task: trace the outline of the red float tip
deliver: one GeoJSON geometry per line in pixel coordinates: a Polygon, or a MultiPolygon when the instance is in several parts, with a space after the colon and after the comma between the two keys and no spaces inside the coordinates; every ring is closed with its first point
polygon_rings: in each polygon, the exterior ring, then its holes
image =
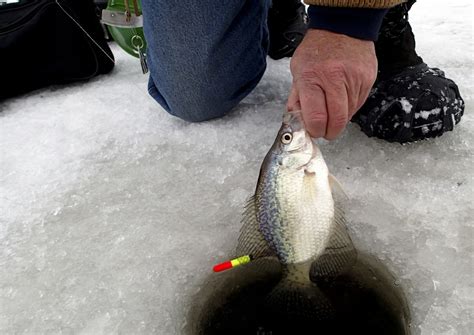
{"type": "Polygon", "coordinates": [[[215,272],[219,272],[232,268],[233,266],[231,262],[232,261],[226,261],[226,262],[218,264],[213,267],[213,271],[215,272]]]}
{"type": "Polygon", "coordinates": [[[244,255],[223,263],[214,266],[213,271],[216,272],[220,272],[231,268],[249,263],[252,259],[253,258],[249,255],[244,255]]]}

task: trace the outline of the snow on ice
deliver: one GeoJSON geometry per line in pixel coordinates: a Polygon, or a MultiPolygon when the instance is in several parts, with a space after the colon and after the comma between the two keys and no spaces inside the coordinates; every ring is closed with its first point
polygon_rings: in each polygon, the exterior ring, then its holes
{"type": "MultiPolygon", "coordinates": [[[[238,233],[240,215],[245,199],[254,190],[260,164],[278,129],[291,81],[288,60],[269,62],[268,71],[257,89],[229,116],[212,122],[190,124],[167,115],[146,93],[146,76],[141,75],[139,63],[115,47],[117,66],[113,73],[85,83],[42,90],[3,102],[0,106],[0,198],[0,266],[0,334],[60,333],[101,334],[119,333],[158,334],[180,334],[185,325],[191,297],[214,264],[222,259],[233,246],[238,233]]],[[[472,334],[473,286],[473,145],[474,139],[472,2],[468,1],[425,1],[417,2],[411,13],[419,52],[429,65],[439,67],[458,83],[466,102],[466,112],[461,124],[441,138],[402,146],[367,137],[352,124],[339,140],[321,143],[329,167],[342,183],[351,199],[346,205],[350,230],[358,247],[376,255],[396,274],[409,299],[413,315],[413,328],[417,334],[472,334]]]]}

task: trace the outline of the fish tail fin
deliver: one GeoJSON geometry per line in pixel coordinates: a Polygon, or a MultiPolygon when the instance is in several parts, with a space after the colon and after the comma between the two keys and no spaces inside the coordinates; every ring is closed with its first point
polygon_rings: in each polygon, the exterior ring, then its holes
{"type": "Polygon", "coordinates": [[[265,301],[265,306],[276,315],[280,316],[284,319],[297,320],[309,322],[317,320],[318,321],[331,320],[334,314],[333,308],[328,300],[320,290],[317,285],[310,281],[307,266],[305,266],[305,275],[303,276],[299,273],[294,271],[294,268],[286,268],[280,281],[268,295],[265,301]]]}

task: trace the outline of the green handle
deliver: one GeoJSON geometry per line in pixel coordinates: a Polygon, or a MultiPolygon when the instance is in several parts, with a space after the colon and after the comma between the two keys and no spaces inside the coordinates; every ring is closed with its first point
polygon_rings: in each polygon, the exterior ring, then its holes
{"type": "MultiPolygon", "coordinates": [[[[138,58],[139,56],[138,48],[142,47],[144,52],[146,52],[146,43],[143,31],[143,28],[126,28],[110,26],[107,26],[108,31],[117,44],[124,50],[129,54],[133,56],[138,58]]],[[[109,0],[108,2],[107,9],[116,11],[121,12],[125,12],[124,0],[109,0]]],[[[133,7],[133,2],[134,1],[130,0],[130,11],[133,15],[134,12],[133,7]]],[[[138,11],[141,15],[141,4],[138,0],[138,11]]]]}

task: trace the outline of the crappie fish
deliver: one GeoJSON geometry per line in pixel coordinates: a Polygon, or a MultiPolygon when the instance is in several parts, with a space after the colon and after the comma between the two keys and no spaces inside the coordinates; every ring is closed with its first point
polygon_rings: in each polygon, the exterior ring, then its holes
{"type": "Polygon", "coordinates": [[[243,215],[241,231],[233,260],[214,266],[214,272],[221,272],[206,279],[199,293],[201,299],[193,298],[196,308],[191,334],[207,335],[220,334],[363,334],[409,335],[410,315],[408,305],[404,295],[391,273],[375,258],[355,250],[346,228],[343,212],[339,209],[336,194],[342,193],[341,187],[329,171],[320,150],[305,130],[300,113],[293,112],[284,114],[283,122],[274,143],[263,161],[255,193],[249,200],[243,215]],[[236,267],[231,271],[224,270],[236,267]]]}
{"type": "Polygon", "coordinates": [[[263,161],[255,193],[249,202],[244,213],[243,225],[237,248],[237,254],[249,254],[253,259],[268,256],[276,256],[284,267],[282,283],[274,293],[275,296],[285,294],[283,291],[299,291],[309,289],[314,293],[314,288],[310,278],[310,271],[312,277],[335,275],[356,258],[356,253],[345,227],[343,214],[335,205],[331,189],[340,185],[329,172],[321,152],[305,129],[301,116],[298,111],[284,114],[283,122],[273,145],[263,161]]]}

